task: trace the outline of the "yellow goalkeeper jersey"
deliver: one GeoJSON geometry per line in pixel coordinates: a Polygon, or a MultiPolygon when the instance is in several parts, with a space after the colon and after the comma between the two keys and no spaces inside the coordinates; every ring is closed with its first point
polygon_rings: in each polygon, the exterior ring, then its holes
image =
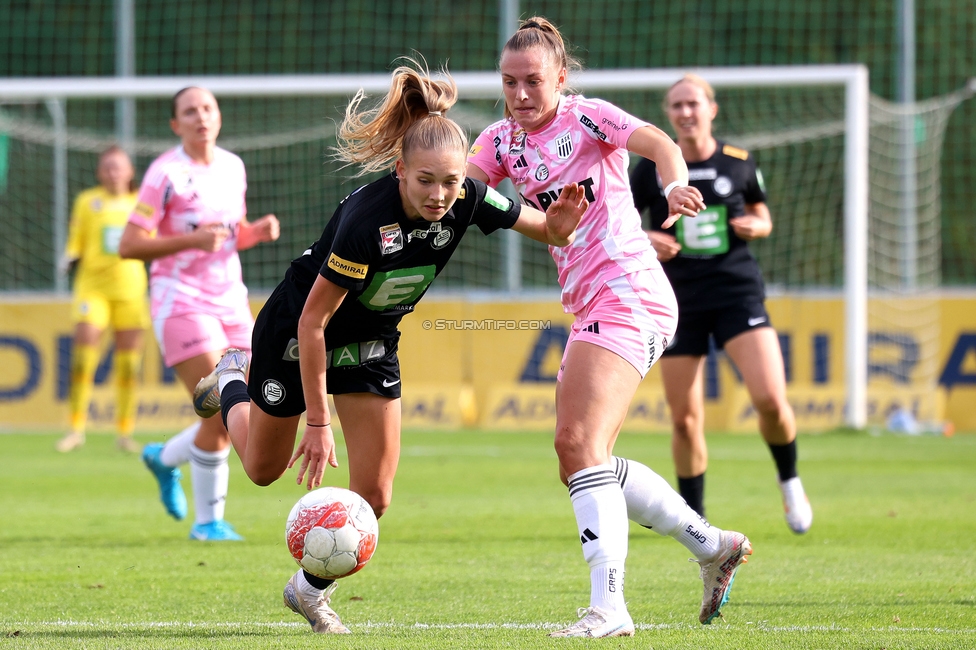
{"type": "Polygon", "coordinates": [[[147,287],[147,277],[144,263],[139,260],[123,260],[118,255],[118,244],[129,217],[135,206],[137,197],[136,192],[115,196],[100,186],[83,191],[76,199],[72,210],[66,255],[69,260],[80,260],[75,282],[75,293],[98,292],[110,300],[132,300],[145,295],[147,287]]]}

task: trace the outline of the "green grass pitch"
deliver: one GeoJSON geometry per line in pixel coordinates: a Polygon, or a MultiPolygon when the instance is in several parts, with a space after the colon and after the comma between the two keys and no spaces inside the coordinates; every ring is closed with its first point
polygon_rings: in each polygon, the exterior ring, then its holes
{"type": "MultiPolygon", "coordinates": [[[[567,494],[559,482],[549,434],[406,433],[391,511],[381,520],[378,551],[367,568],[341,583],[332,604],[355,634],[341,638],[322,638],[282,605],[281,591],[295,567],[284,546],[283,525],[289,509],[302,493],[292,471],[268,489],[250,485],[233,455],[227,517],[246,538],[244,543],[203,543],[187,540],[189,523],[170,520],[160,505],[155,481],[137,458],[116,452],[110,435],[91,435],[85,448],[65,456],[53,451],[56,435],[0,435],[0,648],[560,648],[589,646],[645,648],[976,648],[976,435],[919,438],[842,433],[800,437],[800,469],[816,513],[811,533],[796,537],[784,526],[772,461],[758,436],[711,435],[707,503],[711,522],[749,534],[756,553],[740,571],[723,619],[706,628],[696,622],[702,586],[683,546],[632,524],[625,593],[638,630],[634,638],[593,641],[547,639],[546,632],[575,620],[576,609],[588,603],[588,579],[567,494]]],[[[671,480],[673,475],[667,436],[622,434],[615,452],[644,462],[671,480]]],[[[327,474],[330,484],[346,485],[344,467],[327,474]]]]}

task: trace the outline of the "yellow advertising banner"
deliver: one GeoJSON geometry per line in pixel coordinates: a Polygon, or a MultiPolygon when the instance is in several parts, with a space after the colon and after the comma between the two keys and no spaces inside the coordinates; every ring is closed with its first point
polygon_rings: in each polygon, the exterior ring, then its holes
{"type": "MultiPolygon", "coordinates": [[[[443,368],[444,375],[473,387],[480,427],[520,429],[551,429],[554,424],[554,384],[573,317],[563,313],[557,301],[489,302],[428,300],[401,324],[401,362],[405,385],[426,378],[447,358],[450,368],[443,368]]],[[[906,408],[920,421],[951,421],[959,431],[976,431],[976,411],[968,406],[976,396],[976,294],[969,293],[920,299],[874,298],[869,303],[868,379],[868,411],[871,424],[879,425],[895,408],[906,408]]],[[[844,303],[836,294],[773,297],[766,304],[780,340],[788,384],[788,395],[796,413],[799,430],[820,431],[842,425],[846,407],[844,348],[844,303]]],[[[706,428],[711,431],[756,431],[755,414],[737,372],[726,356],[718,351],[705,359],[706,428]]],[[[634,399],[622,428],[635,431],[670,431],[670,415],[665,402],[659,367],[650,370],[634,399]]]]}
{"type": "MultiPolygon", "coordinates": [[[[555,388],[552,384],[494,384],[489,390],[481,423],[487,428],[509,430],[553,430],[556,422],[555,388]]],[[[656,387],[642,385],[632,401],[623,425],[623,430],[638,432],[669,432],[671,427],[670,417],[663,391],[656,387]]]]}
{"type": "MultiPolygon", "coordinates": [[[[555,381],[573,317],[562,312],[557,300],[485,301],[430,296],[402,321],[399,355],[403,380],[403,427],[452,429],[462,426],[511,429],[551,429],[555,421],[554,403],[555,381]]],[[[976,431],[976,322],[976,293],[961,293],[914,301],[872,299],[869,308],[869,412],[872,423],[880,423],[896,406],[908,409],[920,420],[951,420],[958,431],[976,431]]],[[[0,304],[0,430],[50,430],[66,426],[72,330],[68,298],[31,295],[23,298],[5,296],[0,304]]],[[[844,303],[836,294],[819,296],[799,295],[770,298],[766,303],[783,351],[789,394],[800,430],[823,430],[842,424],[846,405],[844,383],[844,303]]],[[[138,431],[174,431],[194,419],[186,393],[173,372],[162,365],[156,344],[148,331],[140,383],[137,419],[138,431]]],[[[705,359],[706,427],[712,431],[756,431],[755,414],[735,369],[722,353],[713,353],[705,359]]],[[[630,431],[668,431],[671,425],[658,367],[653,368],[639,388],[623,426],[630,431]]],[[[105,341],[88,421],[91,430],[111,430],[114,425],[114,396],[111,346],[105,341]]]]}
{"type": "MultiPolygon", "coordinates": [[[[66,299],[43,300],[32,297],[19,300],[7,298],[0,300],[0,366],[4,371],[0,376],[0,429],[49,429],[67,426],[67,400],[70,381],[70,360],[73,328],[70,319],[70,302],[66,299]]],[[[174,372],[164,367],[150,330],[147,334],[137,404],[136,430],[168,431],[181,429],[196,417],[184,389],[174,372]]],[[[96,375],[96,383],[88,418],[88,427],[92,430],[112,430],[115,425],[114,408],[115,402],[110,341],[106,338],[96,375]]]]}
{"type": "Polygon", "coordinates": [[[402,427],[406,429],[441,430],[452,430],[476,424],[476,420],[473,408],[473,394],[470,388],[459,383],[450,384],[444,383],[418,382],[403,386],[401,400],[402,427]]]}

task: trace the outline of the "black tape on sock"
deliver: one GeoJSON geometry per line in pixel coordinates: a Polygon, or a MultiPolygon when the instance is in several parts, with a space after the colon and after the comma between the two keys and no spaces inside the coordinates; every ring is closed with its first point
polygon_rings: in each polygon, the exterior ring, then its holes
{"type": "Polygon", "coordinates": [[[311,574],[303,569],[304,576],[307,581],[312,587],[323,590],[329,587],[336,580],[320,578],[311,574]]]}
{"type": "Polygon", "coordinates": [[[227,428],[227,417],[230,410],[233,406],[239,403],[251,402],[247,392],[247,386],[245,382],[240,380],[233,380],[220,392],[221,400],[221,415],[225,428],[227,428]]]}

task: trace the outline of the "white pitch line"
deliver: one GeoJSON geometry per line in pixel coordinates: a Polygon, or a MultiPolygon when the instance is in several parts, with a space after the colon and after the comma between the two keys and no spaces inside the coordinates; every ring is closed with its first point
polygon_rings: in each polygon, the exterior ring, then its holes
{"type": "MultiPolygon", "coordinates": [[[[204,629],[266,628],[270,629],[291,628],[306,628],[308,624],[300,622],[192,622],[168,621],[140,622],[76,621],[33,621],[5,622],[0,619],[0,626],[13,627],[94,628],[118,629],[147,628],[204,629]]],[[[367,622],[347,624],[352,630],[465,630],[545,630],[562,628],[566,623],[424,623],[367,622]]],[[[766,632],[838,632],[855,633],[865,631],[891,633],[962,634],[976,634],[976,629],[968,628],[962,629],[888,626],[884,627],[852,628],[829,625],[802,626],[798,625],[776,626],[763,623],[746,622],[741,624],[733,624],[737,630],[742,626],[753,626],[756,630],[766,632]]],[[[638,623],[634,626],[640,631],[708,629],[717,631],[730,630],[731,626],[717,626],[709,628],[689,623],[665,624],[638,623]]]]}

